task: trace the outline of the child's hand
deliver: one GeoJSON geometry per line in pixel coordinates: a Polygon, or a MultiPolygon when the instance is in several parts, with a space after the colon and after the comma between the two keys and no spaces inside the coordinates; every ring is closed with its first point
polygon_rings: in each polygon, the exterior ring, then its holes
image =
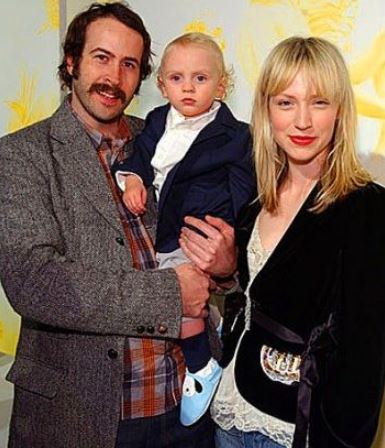
{"type": "Polygon", "coordinates": [[[128,175],[125,182],[125,190],[123,194],[123,201],[126,206],[130,212],[136,215],[140,215],[146,212],[145,206],[147,198],[147,191],[140,178],[135,175],[128,175]]]}

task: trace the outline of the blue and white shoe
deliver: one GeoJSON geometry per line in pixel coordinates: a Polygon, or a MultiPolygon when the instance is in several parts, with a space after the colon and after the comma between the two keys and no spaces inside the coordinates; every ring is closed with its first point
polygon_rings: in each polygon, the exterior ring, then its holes
{"type": "Polygon", "coordinates": [[[195,423],[204,415],[208,408],[218,385],[222,374],[222,368],[220,367],[215,359],[211,358],[206,366],[197,372],[192,373],[187,370],[183,386],[181,404],[180,421],[185,426],[189,426],[195,423]]]}

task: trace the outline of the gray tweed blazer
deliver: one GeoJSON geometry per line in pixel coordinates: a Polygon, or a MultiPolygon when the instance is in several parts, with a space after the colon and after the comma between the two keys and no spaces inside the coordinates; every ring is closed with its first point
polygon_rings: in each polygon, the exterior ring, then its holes
{"type": "MultiPolygon", "coordinates": [[[[11,305],[22,317],[22,328],[15,361],[7,378],[15,384],[15,392],[9,446],[15,448],[114,448],[118,424],[122,382],[123,360],[122,356],[125,336],[146,336],[147,328],[154,327],[152,336],[176,338],[179,334],[181,315],[180,293],[174,270],[133,272],[130,250],[124,243],[124,236],[118,213],[95,150],[83,129],[64,102],[52,117],[28,128],[0,139],[0,278],[11,305]],[[166,334],[158,332],[161,326],[168,328],[166,334]]],[[[143,125],[141,120],[130,117],[131,127],[137,134],[143,125]]],[[[145,225],[153,232],[155,214],[148,213],[145,225]]]]}

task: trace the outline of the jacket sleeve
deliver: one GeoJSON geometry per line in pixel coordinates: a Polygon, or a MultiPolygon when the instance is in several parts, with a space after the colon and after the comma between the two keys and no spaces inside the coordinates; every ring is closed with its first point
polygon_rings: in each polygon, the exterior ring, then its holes
{"type": "Polygon", "coordinates": [[[134,173],[140,176],[145,186],[148,187],[152,185],[154,178],[154,171],[151,165],[151,161],[155,151],[156,143],[149,132],[148,124],[151,117],[147,117],[145,126],[141,134],[135,137],[133,144],[134,150],[132,156],[114,165],[112,170],[114,175],[117,173],[134,173]]]}
{"type": "Polygon", "coordinates": [[[235,161],[230,163],[228,167],[229,171],[229,185],[231,194],[234,213],[234,220],[236,220],[239,215],[240,210],[256,196],[256,183],[254,165],[252,158],[252,145],[250,133],[247,125],[245,125],[241,130],[237,145],[234,149],[237,153],[239,155],[235,161]]]}
{"type": "Polygon", "coordinates": [[[328,428],[335,441],[323,446],[321,440],[319,446],[335,447],[339,446],[366,448],[370,447],[376,432],[383,393],[385,374],[385,190],[379,186],[371,185],[353,194],[354,198],[351,202],[351,212],[344,253],[342,277],[343,298],[341,306],[341,324],[336,362],[330,373],[330,380],[326,386],[324,397],[321,407],[323,422],[328,428]]]}
{"type": "MultiPolygon", "coordinates": [[[[0,275],[3,287],[11,304],[24,320],[71,331],[138,336],[178,337],[182,310],[179,286],[174,269],[142,271],[135,271],[130,265],[130,250],[123,245],[118,244],[121,233],[101,216],[79,190],[69,184],[65,198],[57,191],[56,164],[50,153],[50,142],[43,132],[23,132],[20,136],[7,136],[0,140],[0,275]]],[[[100,186],[100,195],[107,195],[107,186],[100,186]]],[[[69,183],[64,178],[62,185],[69,183]]]]}

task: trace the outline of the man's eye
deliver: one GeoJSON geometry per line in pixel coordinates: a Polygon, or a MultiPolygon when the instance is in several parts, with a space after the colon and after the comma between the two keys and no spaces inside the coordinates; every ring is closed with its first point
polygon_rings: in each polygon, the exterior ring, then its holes
{"type": "Polygon", "coordinates": [[[108,56],[107,56],[103,54],[99,54],[94,57],[101,62],[107,62],[108,60],[108,56]]]}
{"type": "Polygon", "coordinates": [[[125,61],[123,64],[124,67],[130,69],[134,69],[136,68],[136,64],[135,64],[131,61],[125,61]]]}

